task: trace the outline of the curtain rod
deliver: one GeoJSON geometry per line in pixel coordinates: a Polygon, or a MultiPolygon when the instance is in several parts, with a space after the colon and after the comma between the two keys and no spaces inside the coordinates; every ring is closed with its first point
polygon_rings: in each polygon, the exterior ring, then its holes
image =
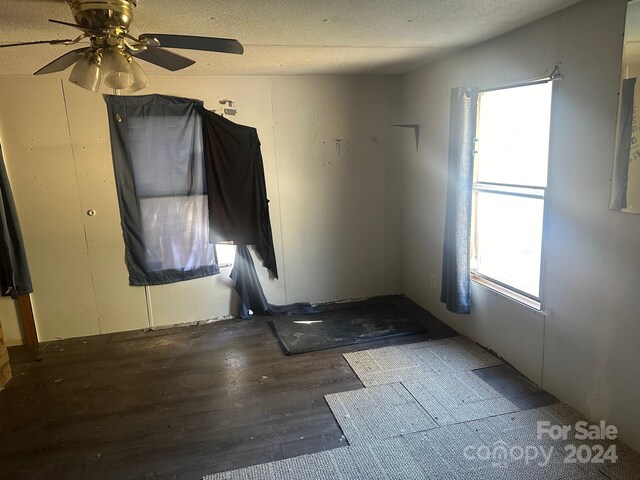
{"type": "Polygon", "coordinates": [[[559,73],[559,65],[555,65],[553,71],[546,77],[535,79],[527,81],[523,81],[516,83],[508,84],[496,87],[487,88],[478,90],[479,93],[502,90],[505,89],[536,85],[555,81],[560,80],[564,77],[559,73]]]}

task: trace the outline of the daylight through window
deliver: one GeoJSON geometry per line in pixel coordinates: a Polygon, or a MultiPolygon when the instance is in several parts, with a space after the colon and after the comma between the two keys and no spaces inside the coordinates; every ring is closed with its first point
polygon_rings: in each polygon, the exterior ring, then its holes
{"type": "Polygon", "coordinates": [[[473,193],[473,212],[471,264],[472,272],[479,277],[535,300],[539,300],[544,207],[547,178],[552,82],[483,92],[479,96],[473,193]]]}

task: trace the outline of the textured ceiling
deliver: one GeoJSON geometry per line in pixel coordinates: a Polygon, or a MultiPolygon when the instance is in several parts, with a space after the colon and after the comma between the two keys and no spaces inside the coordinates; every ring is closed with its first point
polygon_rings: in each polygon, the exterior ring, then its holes
{"type": "MultiPolygon", "coordinates": [[[[345,74],[376,73],[389,74],[406,72],[456,49],[486,40],[575,3],[580,0],[365,0],[354,1],[282,0],[277,1],[147,0],[139,0],[131,33],[172,33],[237,38],[245,47],[245,54],[241,56],[185,51],[180,51],[198,62],[180,74],[345,74]]],[[[0,0],[0,44],[5,43],[75,37],[74,29],[46,22],[48,18],[73,21],[65,0],[0,0]]],[[[28,74],[74,47],[42,45],[0,49],[0,75],[28,74]]],[[[151,74],[166,73],[162,69],[145,63],[144,68],[151,74]]]]}

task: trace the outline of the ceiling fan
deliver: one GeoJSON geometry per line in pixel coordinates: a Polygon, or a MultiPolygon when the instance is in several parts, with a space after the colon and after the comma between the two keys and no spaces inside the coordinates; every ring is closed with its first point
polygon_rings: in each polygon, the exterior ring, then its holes
{"type": "Polygon", "coordinates": [[[83,88],[97,92],[101,83],[123,94],[135,92],[149,85],[147,76],[135,59],[143,60],[171,71],[176,71],[187,67],[196,62],[190,59],[167,50],[161,47],[198,50],[236,54],[242,54],[244,50],[242,45],[235,39],[164,34],[143,34],[136,38],[129,33],[133,18],[133,11],[139,0],[66,0],[70,7],[76,23],[70,23],[50,19],[51,22],[79,29],[82,33],[75,39],[37,41],[0,45],[0,48],[39,44],[55,44],[74,45],[85,39],[91,41],[89,46],[75,49],[54,60],[34,73],[39,75],[62,71],[75,64],[69,77],[69,81],[83,88]]]}

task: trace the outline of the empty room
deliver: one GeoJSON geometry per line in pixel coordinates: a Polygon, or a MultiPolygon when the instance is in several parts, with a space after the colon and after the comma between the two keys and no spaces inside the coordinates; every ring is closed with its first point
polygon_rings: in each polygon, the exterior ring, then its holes
{"type": "Polygon", "coordinates": [[[0,479],[391,480],[640,479],[640,173],[635,94],[640,98],[640,0],[466,0],[334,1],[0,0],[0,479]]]}

